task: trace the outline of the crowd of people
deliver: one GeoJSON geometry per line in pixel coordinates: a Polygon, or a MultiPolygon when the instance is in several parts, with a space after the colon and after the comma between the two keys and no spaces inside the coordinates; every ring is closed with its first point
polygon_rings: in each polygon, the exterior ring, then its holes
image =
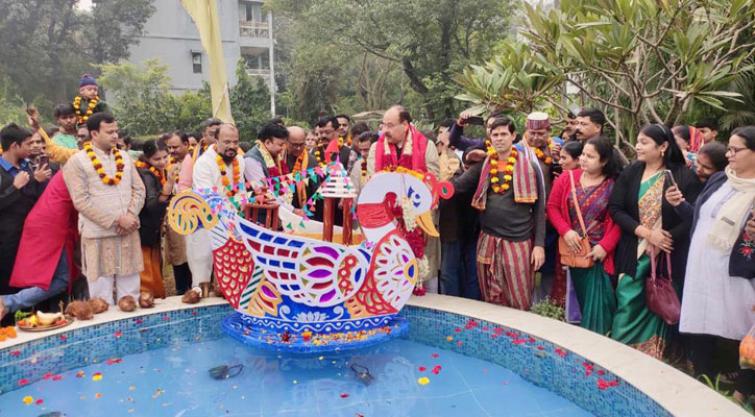
{"type": "MultiPolygon", "coordinates": [[[[236,126],[213,118],[204,121],[196,135],[173,130],[138,145],[119,135],[118,122],[98,96],[95,78],[84,76],[75,100],[55,107],[56,129],[39,127],[38,115],[30,111],[29,128],[13,123],[0,129],[0,254],[0,316],[33,306],[85,284],[76,297],[99,298],[126,311],[133,310],[141,293],[162,299],[175,291],[187,303],[195,303],[212,292],[213,263],[210,234],[201,228],[186,237],[165,226],[166,208],[175,194],[188,189],[214,189],[233,202],[246,195],[271,205],[286,205],[303,217],[320,183],[306,180],[310,169],[339,163],[357,190],[377,171],[405,169],[432,174],[455,185],[454,197],[440,202],[435,220],[441,235],[438,239],[402,223],[400,200],[386,195],[386,207],[394,212],[411,248],[424,265],[419,290],[480,300],[522,310],[545,298],[566,307],[569,321],[665,360],[688,359],[695,373],[715,376],[722,368],[714,359],[716,346],[741,340],[755,324],[755,126],[738,127],[725,142],[719,142],[716,124],[708,120],[693,126],[650,124],[640,129],[631,161],[604,135],[605,115],[590,107],[565,115],[559,135],[546,112],[532,112],[521,127],[503,113],[493,112],[484,119],[465,112],[428,133],[417,129],[407,109],[397,104],[386,111],[378,127],[354,122],[346,115],[320,117],[311,130],[274,119],[260,128],[254,144],[241,142],[236,126]],[[279,196],[266,186],[274,178],[299,173],[303,179],[279,196]],[[464,128],[479,123],[486,133],[481,139],[464,136],[464,128]],[[171,266],[173,281],[167,286],[162,262],[171,266]],[[665,291],[658,282],[671,279],[665,291]]],[[[754,393],[755,370],[740,370],[730,377],[741,402],[754,393]]],[[[311,215],[323,220],[322,200],[311,215]]],[[[336,211],[334,223],[342,226],[344,213],[336,211]]]]}

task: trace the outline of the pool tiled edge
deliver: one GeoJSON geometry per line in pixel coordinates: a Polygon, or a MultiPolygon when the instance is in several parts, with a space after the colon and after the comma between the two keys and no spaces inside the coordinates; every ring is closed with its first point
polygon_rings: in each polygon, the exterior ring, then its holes
{"type": "MultiPolygon", "coordinates": [[[[401,314],[410,320],[409,338],[419,342],[458,352],[505,366],[530,381],[555,392],[594,414],[602,416],[718,416],[735,417],[748,415],[736,405],[688,376],[635,350],[580,328],[524,312],[464,299],[429,294],[423,297],[414,297],[401,314]]],[[[56,373],[132,354],[188,341],[212,340],[223,336],[219,321],[233,310],[221,299],[208,299],[195,306],[182,305],[178,296],[160,301],[156,308],[128,315],[112,310],[87,322],[77,322],[66,328],[42,334],[20,334],[18,339],[4,343],[0,349],[0,394],[41,379],[55,377],[56,373]]]]}
{"type": "Polygon", "coordinates": [[[410,319],[410,338],[503,365],[534,383],[552,390],[597,415],[634,416],[668,415],[690,417],[744,417],[749,415],[734,403],[685,374],[634,349],[581,328],[525,312],[480,302],[441,295],[428,294],[422,297],[413,297],[404,312],[410,319]],[[479,343],[468,343],[474,339],[479,343]],[[417,313],[418,309],[427,313],[417,313]]]}
{"type": "Polygon", "coordinates": [[[126,314],[113,309],[88,321],[77,321],[67,327],[44,333],[20,333],[18,338],[2,345],[0,349],[0,394],[74,368],[86,366],[131,354],[169,346],[173,343],[184,341],[212,340],[222,336],[220,320],[232,311],[226,302],[219,298],[207,300],[191,307],[180,303],[180,297],[173,297],[167,300],[161,300],[155,309],[142,309],[135,313],[126,314]]]}

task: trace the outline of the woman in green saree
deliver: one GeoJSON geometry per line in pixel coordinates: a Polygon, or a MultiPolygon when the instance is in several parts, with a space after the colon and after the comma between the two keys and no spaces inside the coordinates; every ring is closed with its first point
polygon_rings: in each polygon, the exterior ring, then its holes
{"type": "Polygon", "coordinates": [[[626,168],[616,181],[609,204],[609,209],[614,220],[621,228],[622,234],[615,256],[616,270],[619,276],[616,289],[617,309],[613,321],[611,337],[659,359],[663,356],[672,331],[663,320],[648,309],[645,300],[645,282],[651,272],[650,254],[660,251],[671,253],[672,276],[675,287],[681,288],[688,249],[690,221],[679,216],[663,198],[664,190],[673,184],[671,176],[690,203],[694,202],[702,186],[691,171],[686,168],[684,158],[669,128],[659,124],[644,126],[638,136],[636,145],[637,161],[626,168]]]}
{"type": "Polygon", "coordinates": [[[566,172],[555,180],[547,205],[547,214],[550,222],[571,248],[578,252],[581,239],[585,234],[579,221],[579,214],[583,217],[587,236],[591,247],[590,256],[595,263],[591,268],[570,267],[569,272],[582,313],[581,326],[604,335],[610,334],[616,305],[616,300],[610,277],[614,272],[613,253],[619,240],[621,232],[608,213],[608,202],[619,167],[614,158],[612,144],[605,138],[599,137],[587,141],[580,157],[580,168],[566,172]]]}

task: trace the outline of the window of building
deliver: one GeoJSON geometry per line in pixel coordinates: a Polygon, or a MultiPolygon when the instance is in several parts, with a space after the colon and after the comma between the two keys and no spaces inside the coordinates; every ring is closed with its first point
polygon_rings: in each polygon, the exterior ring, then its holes
{"type": "Polygon", "coordinates": [[[199,52],[192,52],[191,55],[192,55],[192,59],[193,73],[202,73],[202,62],[201,53],[199,52]]]}

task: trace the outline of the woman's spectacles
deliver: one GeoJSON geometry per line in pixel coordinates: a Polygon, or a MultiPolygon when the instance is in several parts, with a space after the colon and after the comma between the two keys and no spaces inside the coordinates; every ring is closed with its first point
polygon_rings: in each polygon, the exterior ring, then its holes
{"type": "Polygon", "coordinates": [[[727,148],[727,152],[725,153],[729,153],[735,155],[742,151],[750,149],[746,147],[733,147],[731,146],[727,148]]]}

